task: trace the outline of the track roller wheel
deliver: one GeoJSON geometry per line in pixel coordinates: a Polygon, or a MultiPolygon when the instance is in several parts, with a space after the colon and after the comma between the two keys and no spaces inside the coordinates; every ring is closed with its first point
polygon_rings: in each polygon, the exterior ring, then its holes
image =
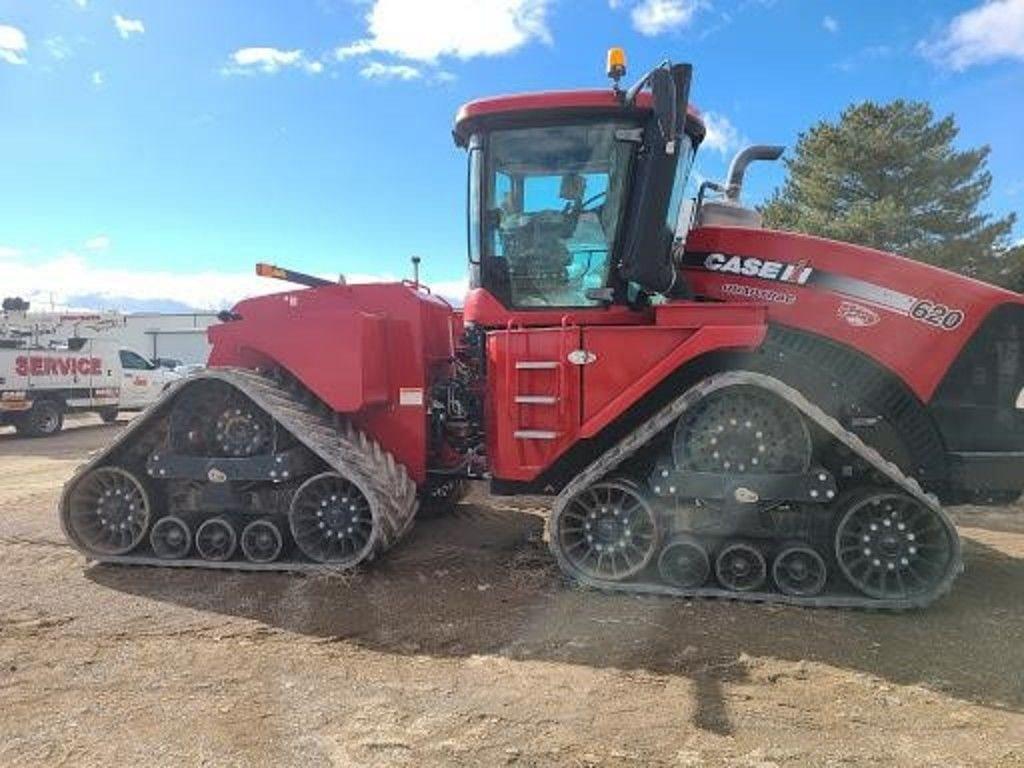
{"type": "Polygon", "coordinates": [[[259,519],[247,524],[241,533],[241,550],[248,561],[255,563],[269,563],[275,561],[279,556],[283,547],[283,538],[278,526],[269,520],[259,519]]]}
{"type": "Polygon", "coordinates": [[[804,545],[793,545],[784,549],[776,556],[772,568],[772,573],[775,584],[782,593],[793,596],[810,597],[818,594],[824,589],[827,578],[827,569],[824,559],[811,547],[804,545]]]}
{"type": "Polygon", "coordinates": [[[215,517],[204,521],[197,530],[195,537],[195,544],[198,554],[204,559],[210,561],[228,561],[234,553],[237,542],[237,535],[231,523],[223,517],[215,517]]]}
{"type": "Polygon", "coordinates": [[[601,480],[582,490],[568,502],[554,523],[553,542],[570,566],[589,578],[619,581],[634,576],[649,564],[659,547],[661,537],[657,517],[637,484],[625,479],[601,480]]]}
{"type": "Polygon", "coordinates": [[[89,471],[76,483],[69,497],[68,512],[68,526],[72,535],[89,551],[101,555],[119,555],[128,553],[143,540],[150,520],[150,502],[144,486],[132,474],[118,467],[106,466],[89,471]]]}
{"type": "Polygon", "coordinates": [[[706,581],[710,573],[710,563],[706,549],[696,538],[683,535],[675,537],[666,544],[658,559],[658,570],[662,579],[673,586],[690,589],[702,586],[706,581]]]}
{"type": "Polygon", "coordinates": [[[936,512],[905,493],[874,490],[853,495],[847,502],[846,509],[837,527],[835,537],[835,553],[841,571],[853,586],[866,595],[880,599],[904,598],[928,593],[937,587],[945,577],[955,553],[955,535],[936,512]]]}
{"type": "Polygon", "coordinates": [[[767,568],[765,557],[757,547],[745,542],[734,542],[725,546],[718,554],[715,564],[716,576],[723,587],[732,591],[741,592],[757,591],[766,582],[767,568]]]}
{"type": "Polygon", "coordinates": [[[162,559],[182,559],[189,553],[192,543],[191,530],[185,521],[176,516],[167,516],[158,520],[154,525],[150,534],[150,543],[155,555],[162,559]]]}
{"type": "Polygon", "coordinates": [[[374,521],[374,513],[367,494],[356,482],[338,473],[326,472],[309,479],[299,487],[292,500],[289,515],[289,525],[296,544],[305,555],[314,561],[342,566],[353,566],[367,557],[374,547],[377,531],[374,521]]]}

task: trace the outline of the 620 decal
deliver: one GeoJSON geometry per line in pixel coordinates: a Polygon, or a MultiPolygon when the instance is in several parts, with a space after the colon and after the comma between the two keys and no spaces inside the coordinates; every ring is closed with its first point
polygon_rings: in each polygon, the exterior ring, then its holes
{"type": "Polygon", "coordinates": [[[912,318],[944,330],[953,330],[961,325],[965,317],[965,313],[958,309],[952,309],[940,303],[922,299],[915,302],[909,313],[912,318]]]}

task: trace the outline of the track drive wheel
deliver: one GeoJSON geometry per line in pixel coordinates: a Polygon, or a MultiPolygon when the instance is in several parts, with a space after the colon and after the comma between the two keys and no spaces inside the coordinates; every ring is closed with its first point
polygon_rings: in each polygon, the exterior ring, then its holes
{"type": "Polygon", "coordinates": [[[856,589],[871,597],[881,599],[900,599],[926,594],[937,588],[948,574],[950,564],[956,556],[957,539],[955,531],[950,530],[941,515],[906,493],[868,489],[851,495],[840,508],[845,510],[837,526],[834,541],[836,558],[843,574],[856,589]]]}
{"type": "Polygon", "coordinates": [[[118,467],[106,466],[89,471],[77,481],[69,496],[67,521],[70,532],[85,549],[98,555],[119,555],[128,553],[144,539],[150,520],[150,504],[148,495],[142,483],[129,472],[118,467]]]}
{"type": "Polygon", "coordinates": [[[552,544],[571,569],[588,578],[603,580],[621,581],[637,574],[649,564],[660,546],[661,534],[657,516],[638,485],[629,479],[602,479],[573,496],[552,521],[552,544]]]}
{"type": "Polygon", "coordinates": [[[812,455],[810,435],[804,420],[797,410],[776,396],[752,386],[738,385],[723,388],[712,392],[681,416],[674,431],[672,449],[676,468],[698,472],[757,473],[805,472],[809,468],[812,455]]]}
{"type": "Polygon", "coordinates": [[[379,512],[374,507],[368,490],[353,479],[336,472],[325,472],[309,479],[300,486],[293,497],[289,513],[289,524],[296,546],[313,561],[347,567],[351,567],[365,559],[373,550],[378,531],[374,516],[379,512]]]}
{"type": "Polygon", "coordinates": [[[718,554],[715,564],[716,577],[724,588],[738,592],[751,592],[760,589],[766,581],[767,569],[765,557],[757,547],[745,542],[733,542],[726,545],[718,554]]]}
{"type": "Polygon", "coordinates": [[[698,540],[690,536],[682,535],[672,538],[666,545],[658,558],[658,571],[664,581],[676,587],[690,589],[700,587],[706,582],[710,572],[710,563],[706,549],[698,540]]]}

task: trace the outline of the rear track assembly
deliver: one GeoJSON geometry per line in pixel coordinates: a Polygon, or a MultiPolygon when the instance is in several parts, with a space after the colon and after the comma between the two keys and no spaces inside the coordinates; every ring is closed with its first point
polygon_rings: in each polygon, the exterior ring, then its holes
{"type": "Polygon", "coordinates": [[[374,558],[398,541],[411,525],[417,507],[416,488],[405,469],[369,437],[339,419],[298,386],[243,370],[220,369],[202,372],[174,385],[163,398],[140,415],[107,449],[79,468],[64,488],[59,506],[60,523],[70,541],[91,560],[110,563],[260,570],[329,571],[348,568],[374,558]],[[245,499],[261,499],[262,507],[246,508],[245,499]],[[197,418],[196,403],[205,408],[197,418]]]}

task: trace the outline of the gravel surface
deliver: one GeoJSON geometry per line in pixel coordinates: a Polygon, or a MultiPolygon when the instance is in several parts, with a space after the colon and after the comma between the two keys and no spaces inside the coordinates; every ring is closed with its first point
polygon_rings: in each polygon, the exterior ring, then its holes
{"type": "Polygon", "coordinates": [[[0,765],[418,766],[443,765],[675,766],[1024,765],[1024,509],[956,510],[968,567],[950,595],[925,612],[895,615],[606,595],[580,589],[562,580],[542,541],[544,501],[491,499],[476,494],[449,516],[425,520],[384,561],[346,578],[92,566],[64,543],[54,514],[59,488],[78,462],[124,427],[81,416],[56,438],[25,441],[0,428],[0,765]]]}

